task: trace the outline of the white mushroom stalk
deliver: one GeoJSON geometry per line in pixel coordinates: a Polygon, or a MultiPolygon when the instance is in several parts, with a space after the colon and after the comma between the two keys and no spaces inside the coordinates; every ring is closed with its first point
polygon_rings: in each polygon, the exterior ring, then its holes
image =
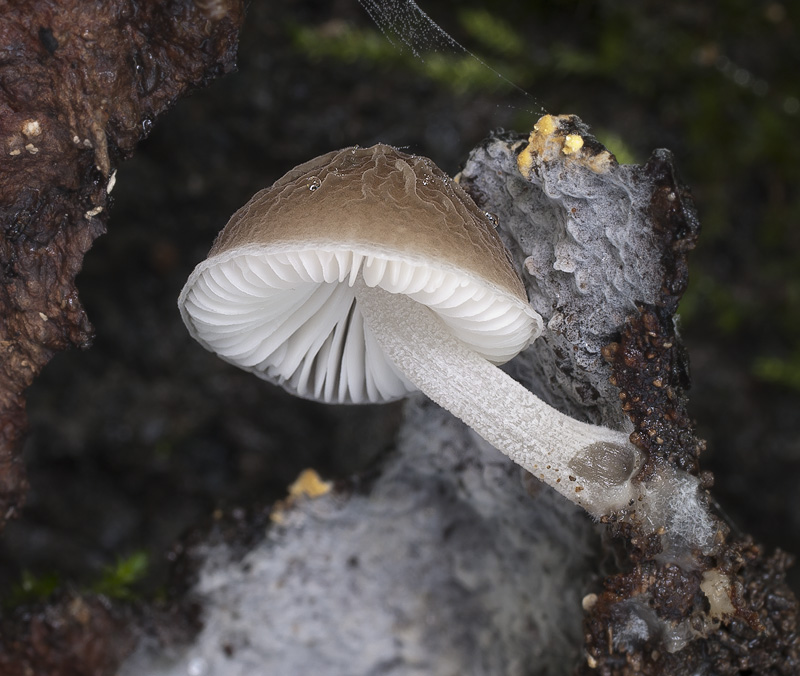
{"type": "Polygon", "coordinates": [[[361,282],[356,284],[356,297],[366,324],[375,340],[401,373],[428,397],[463,421],[482,437],[516,463],[595,516],[600,516],[629,506],[638,493],[630,478],[640,466],[640,455],[624,433],[578,421],[549,406],[500,369],[464,345],[430,309],[404,296],[395,296],[377,286],[371,287],[361,282]]]}
{"type": "Polygon", "coordinates": [[[428,160],[381,146],[333,152],[298,167],[240,209],[219,236],[206,260],[197,266],[180,295],[179,306],[189,332],[205,347],[230,362],[303,397],[331,403],[389,402],[418,389],[462,420],[518,464],[597,517],[627,508],[639,495],[633,479],[643,459],[624,433],[577,421],[547,405],[497,367],[515,356],[542,332],[542,319],[529,305],[523,287],[492,224],[464,192],[428,160]]]}

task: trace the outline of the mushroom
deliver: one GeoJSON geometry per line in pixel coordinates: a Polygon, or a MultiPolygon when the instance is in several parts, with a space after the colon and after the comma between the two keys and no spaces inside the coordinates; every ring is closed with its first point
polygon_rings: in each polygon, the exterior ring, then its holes
{"type": "Polygon", "coordinates": [[[638,494],[631,480],[641,464],[641,456],[623,432],[578,421],[549,406],[498,367],[529,345],[542,331],[542,319],[532,308],[489,214],[480,210],[462,188],[429,161],[380,144],[369,148],[352,148],[331,152],[296,167],[237,211],[215,241],[207,259],[197,266],[180,294],[179,307],[188,330],[203,346],[229,362],[305,398],[334,403],[385,402],[418,390],[455,415],[512,460],[597,517],[626,507],[638,494]]]}

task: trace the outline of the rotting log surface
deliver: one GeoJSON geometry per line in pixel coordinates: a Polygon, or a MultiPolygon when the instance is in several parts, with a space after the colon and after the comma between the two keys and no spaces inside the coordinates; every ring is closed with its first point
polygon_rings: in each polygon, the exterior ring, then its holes
{"type": "Polygon", "coordinates": [[[33,613],[15,613],[0,622],[4,645],[0,655],[0,673],[4,676],[72,676],[114,674],[121,657],[130,650],[136,638],[129,630],[130,614],[114,608],[102,597],[85,598],[75,594],[68,594],[33,613]],[[25,627],[27,631],[20,633],[20,627],[25,627]]]}
{"type": "MultiPolygon", "coordinates": [[[[689,191],[678,178],[670,152],[658,149],[644,166],[618,166],[575,116],[556,117],[552,132],[533,134],[528,143],[515,146],[521,157],[532,148],[530,159],[518,162],[523,173],[542,193],[534,209],[516,180],[491,171],[492,162],[509,163],[491,143],[477,153],[487,159],[464,180],[480,204],[508,221],[507,242],[525,271],[531,301],[552,330],[514,365],[520,378],[543,372],[546,394],[552,396],[556,374],[527,359],[534,354],[569,377],[568,405],[596,403],[604,412],[614,408],[607,395],[598,397],[604,371],[633,427],[631,438],[648,457],[638,479],[645,483],[663,467],[698,475],[703,441],[696,438],[687,410],[688,364],[673,318],[688,280],[687,255],[698,238],[699,226],[689,191]],[[578,154],[565,153],[567,135],[580,135],[584,146],[578,154]],[[575,262],[591,261],[586,276],[575,262]],[[581,340],[571,345],[569,323],[581,340]],[[593,374],[591,386],[579,386],[593,374]]],[[[798,605],[785,580],[793,558],[779,550],[770,556],[747,536],[734,536],[720,519],[717,525],[718,543],[706,556],[686,545],[681,553],[665,552],[661,534],[635,519],[631,522],[609,524],[609,532],[623,543],[628,555],[621,572],[607,578],[595,602],[588,604],[584,623],[585,661],[579,673],[607,676],[681,676],[700,673],[782,675],[800,674],[800,642],[797,631],[798,605]],[[731,581],[715,601],[728,608],[730,613],[711,607],[710,580],[731,581]]],[[[709,473],[700,473],[700,486],[708,490],[714,482],[709,473]]]]}
{"type": "Polygon", "coordinates": [[[242,0],[168,1],[2,0],[0,8],[0,277],[0,528],[19,509],[27,487],[20,452],[26,425],[24,390],[55,352],[71,347],[88,347],[93,330],[80,304],[74,282],[86,251],[105,228],[116,165],[131,154],[137,142],[147,135],[155,119],[183,94],[234,68],[238,31],[243,18],[242,0]]]}

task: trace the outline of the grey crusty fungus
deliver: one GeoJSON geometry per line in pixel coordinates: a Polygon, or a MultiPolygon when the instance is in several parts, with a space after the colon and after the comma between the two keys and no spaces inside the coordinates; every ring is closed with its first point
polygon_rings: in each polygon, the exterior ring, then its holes
{"type": "Polygon", "coordinates": [[[192,272],[178,300],[183,319],[193,338],[222,358],[300,396],[332,403],[384,402],[418,389],[462,420],[518,464],[596,516],[626,507],[637,494],[631,479],[640,465],[640,455],[623,432],[580,422],[552,408],[495,366],[514,357],[542,332],[542,318],[530,307],[522,284],[488,216],[430,160],[406,154],[384,145],[332,152],[298,166],[237,211],[215,241],[207,259],[192,272]]]}

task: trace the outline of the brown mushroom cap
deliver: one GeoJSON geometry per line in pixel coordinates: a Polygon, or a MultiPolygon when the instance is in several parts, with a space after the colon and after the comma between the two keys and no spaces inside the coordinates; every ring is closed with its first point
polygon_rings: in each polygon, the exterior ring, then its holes
{"type": "Polygon", "coordinates": [[[508,252],[488,219],[464,190],[427,158],[407,154],[385,145],[380,144],[367,148],[349,148],[328,153],[296,167],[270,187],[255,194],[248,203],[234,214],[213,245],[208,258],[246,246],[258,245],[300,247],[348,244],[353,247],[389,256],[395,255],[413,260],[435,258],[467,275],[473,275],[528,302],[522,283],[510,263],[508,252]]]}
{"type": "Polygon", "coordinates": [[[529,307],[524,289],[489,218],[462,189],[426,158],[412,156],[385,145],[334,151],[296,167],[237,211],[215,241],[207,260],[197,266],[180,295],[179,305],[188,330],[200,343],[226,359],[307,398],[346,402],[390,400],[415,389],[380,352],[361,320],[352,285],[360,274],[368,286],[378,285],[392,293],[404,293],[432,308],[463,342],[495,364],[509,360],[541,331],[541,318],[529,307]]]}

